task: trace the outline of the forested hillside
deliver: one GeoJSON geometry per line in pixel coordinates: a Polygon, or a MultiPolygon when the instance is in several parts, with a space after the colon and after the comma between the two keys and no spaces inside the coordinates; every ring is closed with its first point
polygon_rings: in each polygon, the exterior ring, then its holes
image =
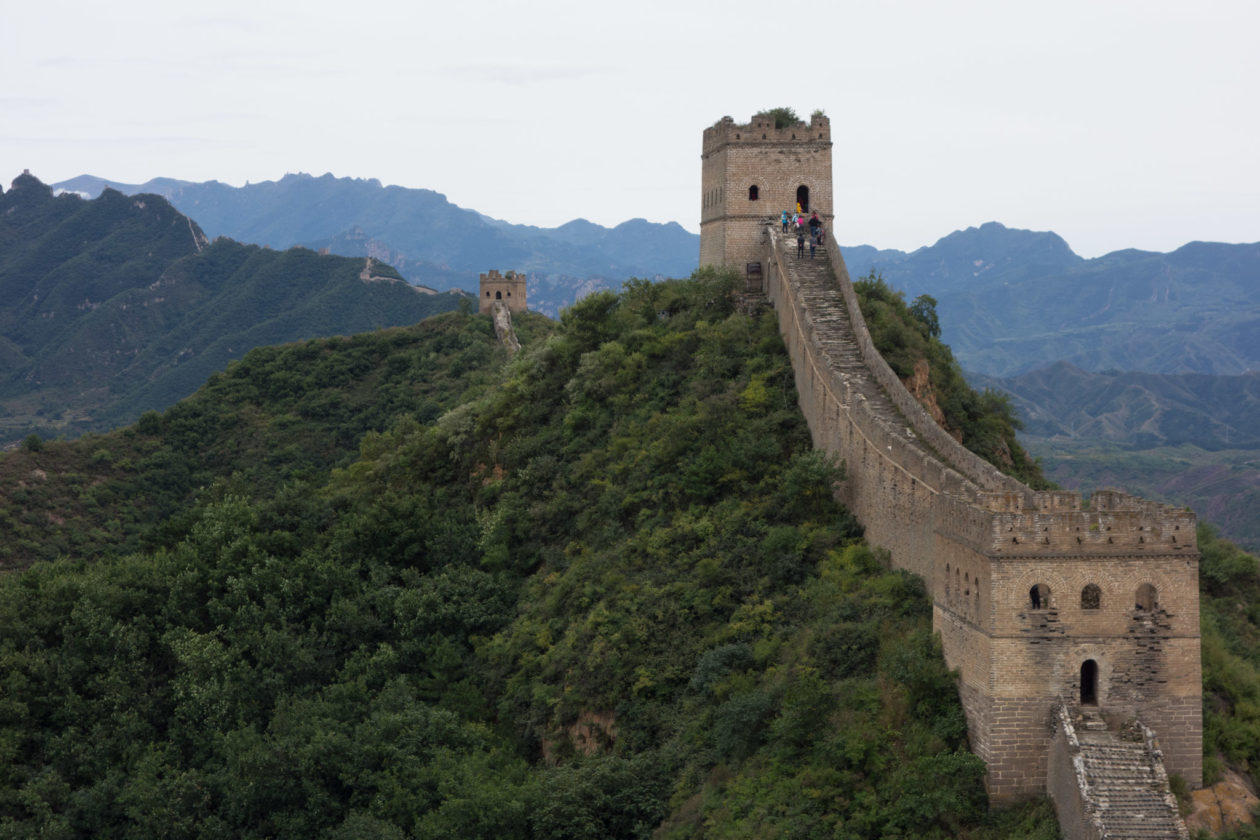
{"type": "Polygon", "coordinates": [[[421,294],[387,265],[374,264],[369,283],[360,278],[366,261],[321,255],[306,249],[275,251],[222,239],[209,244],[198,226],[157,195],[125,196],[111,189],[90,202],[69,194],[58,196],[32,176],[22,175],[0,198],[0,443],[18,440],[33,432],[46,437],[104,430],[134,420],[145,410],[165,408],[196,390],[209,375],[255,346],[403,324],[458,307],[457,296],[421,294]]]}
{"type": "MultiPolygon", "coordinates": [[[[931,632],[929,602],[918,578],[889,570],[830,492],[840,468],[812,452],[773,312],[751,317],[732,310],[730,277],[706,272],[688,281],[632,282],[621,295],[595,294],[554,322],[529,314],[516,322],[525,349],[509,362],[485,317],[452,312],[409,327],[252,351],[179,405],[127,429],[73,441],[38,441],[0,457],[4,543],[54,558],[0,579],[0,837],[329,838],[1055,838],[1058,833],[1046,802],[988,814],[981,761],[969,752],[957,691],[931,632]]],[[[1255,559],[1203,532],[1206,743],[1209,775],[1229,764],[1249,773],[1260,760],[1260,580],[1255,559]]]]}
{"type": "Polygon", "coordinates": [[[707,273],[690,282],[634,283],[620,296],[598,293],[567,312],[559,325],[524,320],[524,351],[508,364],[483,317],[454,313],[381,335],[256,351],[218,376],[195,398],[126,430],[79,441],[41,442],[2,459],[25,499],[8,503],[63,536],[67,556],[0,579],[0,745],[0,836],[233,837],[866,837],[1055,837],[1045,805],[987,816],[980,761],[967,752],[963,713],[930,631],[928,601],[917,578],[888,571],[829,492],[837,468],[812,453],[772,313],[753,318],[731,311],[728,278],[707,273]],[[167,492],[168,513],[113,516],[137,482],[167,492]],[[82,506],[73,518],[37,495],[57,480],[82,506]]]}

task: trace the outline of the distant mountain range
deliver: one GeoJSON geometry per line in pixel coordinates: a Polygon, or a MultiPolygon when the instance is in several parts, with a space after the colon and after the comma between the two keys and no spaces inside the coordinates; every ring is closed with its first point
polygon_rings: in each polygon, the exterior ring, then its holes
{"type": "Polygon", "coordinates": [[[1192,444],[1207,450],[1260,448],[1260,372],[1234,376],[1217,376],[1202,374],[1154,374],[1139,372],[1088,373],[1067,362],[1057,362],[1047,367],[1009,378],[970,376],[972,384],[1010,393],[1029,436],[1066,441],[1088,439],[1130,449],[1192,444]]]}
{"type": "Polygon", "coordinates": [[[856,277],[873,271],[911,298],[925,293],[935,297],[944,338],[965,370],[996,376],[1013,376],[1064,360],[1086,371],[1114,370],[1177,373],[1239,374],[1260,369],[1260,244],[1190,243],[1169,254],[1124,249],[1089,261],[1077,256],[1057,234],[1009,229],[995,222],[949,234],[933,245],[908,253],[861,246],[841,248],[850,273],[856,277]]]}
{"type": "Polygon", "coordinates": [[[377,264],[365,275],[368,260],[320,255],[303,247],[277,251],[224,239],[210,243],[200,227],[158,195],[106,191],[93,201],[66,194],[57,197],[32,175],[22,175],[0,197],[0,443],[35,433],[75,435],[126,424],[148,409],[163,409],[200,387],[209,376],[254,347],[414,323],[430,315],[458,308],[462,294],[426,294],[410,285],[392,268],[377,264]]]}
{"type": "Polygon", "coordinates": [[[479,274],[491,269],[524,271],[529,274],[528,298],[531,309],[552,315],[575,300],[575,292],[618,287],[628,278],[688,277],[698,264],[699,238],[676,223],[658,224],[636,218],[609,229],[578,218],[556,229],[510,224],[452,204],[441,194],[430,190],[381,185],[380,181],[289,173],[279,180],[234,187],[215,181],[199,183],[159,178],[135,186],[86,175],[54,184],[53,188],[95,198],[106,186],[128,195],[147,193],[162,195],[183,213],[196,220],[211,239],[219,235],[282,249],[296,244],[348,256],[373,256],[397,268],[410,282],[440,290],[457,288],[476,293],[479,274]]]}
{"type": "MultiPolygon", "coordinates": [[[[1168,254],[1126,250],[1086,260],[1055,233],[1012,229],[994,222],[948,234],[934,244],[908,253],[866,246],[840,246],[853,277],[875,271],[910,298],[926,293],[935,297],[944,335],[964,369],[994,376],[1013,376],[1065,360],[1086,371],[1133,370],[1161,373],[1195,372],[1232,375],[1260,369],[1260,243],[1245,245],[1191,243],[1168,254]]],[[[527,271],[530,308],[553,316],[585,294],[600,288],[617,288],[627,278],[687,277],[698,264],[699,238],[678,225],[632,220],[610,229],[579,219],[554,229],[515,225],[454,205],[434,191],[383,185],[378,181],[290,173],[279,180],[234,187],[214,181],[199,183],[159,178],[135,186],[84,175],[52,186],[92,197],[107,185],[126,194],[145,192],[162,195],[214,237],[220,235],[277,248],[301,245],[347,256],[373,256],[397,268],[410,282],[436,289],[458,288],[475,293],[478,274],[492,268],[527,271]]]]}

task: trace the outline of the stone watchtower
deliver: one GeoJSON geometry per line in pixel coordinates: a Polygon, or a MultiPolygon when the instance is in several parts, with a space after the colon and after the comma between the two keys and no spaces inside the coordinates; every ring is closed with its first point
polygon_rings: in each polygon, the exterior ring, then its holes
{"type": "Polygon", "coordinates": [[[700,265],[731,266],[744,273],[748,263],[761,261],[764,248],[764,221],[778,218],[783,210],[793,212],[798,203],[806,214],[816,210],[828,230],[832,230],[833,211],[831,141],[829,118],[816,112],[808,124],[802,122],[776,129],[773,115],[763,114],[754,115],[749,124],[739,125],[728,115],[704,131],[702,153],[702,193],[700,265]]]}
{"type": "Polygon", "coordinates": [[[1018,798],[1045,790],[1057,706],[1061,705],[1102,718],[1115,730],[1134,717],[1156,732],[1167,768],[1198,788],[1202,774],[1202,738],[1198,563],[1194,513],[1112,491],[1096,491],[1085,509],[1077,493],[1043,491],[1031,493],[980,493],[970,500],[942,493],[933,501],[933,534],[924,570],[933,596],[934,628],[940,633],[948,665],[959,672],[960,695],[967,714],[973,748],[989,767],[989,794],[995,800],[1018,798]]]}
{"type": "Polygon", "coordinates": [[[503,275],[497,270],[492,269],[488,273],[479,275],[479,314],[487,314],[493,311],[495,301],[503,301],[510,312],[522,312],[526,310],[526,274],[510,271],[503,275]]]}

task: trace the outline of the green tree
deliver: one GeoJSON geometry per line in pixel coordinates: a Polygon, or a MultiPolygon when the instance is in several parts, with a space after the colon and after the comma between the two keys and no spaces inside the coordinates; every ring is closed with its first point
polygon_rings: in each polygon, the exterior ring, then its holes
{"type": "Polygon", "coordinates": [[[792,108],[788,107],[777,107],[760,112],[757,116],[773,117],[775,124],[775,128],[779,129],[795,125],[802,122],[800,118],[792,108]]]}
{"type": "Polygon", "coordinates": [[[925,293],[915,298],[909,307],[909,314],[921,323],[925,328],[929,337],[939,338],[941,331],[938,317],[936,312],[937,300],[932,296],[925,293]]]}

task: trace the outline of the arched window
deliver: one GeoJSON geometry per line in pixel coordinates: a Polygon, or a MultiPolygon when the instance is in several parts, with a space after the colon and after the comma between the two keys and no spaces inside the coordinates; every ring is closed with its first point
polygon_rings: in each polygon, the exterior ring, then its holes
{"type": "Polygon", "coordinates": [[[1157,607],[1157,590],[1151,583],[1145,583],[1138,587],[1135,597],[1135,607],[1140,610],[1148,611],[1153,610],[1157,607]]]}
{"type": "Polygon", "coordinates": [[[1081,608],[1087,610],[1096,610],[1100,608],[1101,594],[1100,588],[1096,585],[1091,583],[1084,587],[1081,594],[1081,608]]]}
{"type": "Polygon", "coordinates": [[[749,187],[748,193],[748,197],[750,201],[757,201],[759,198],[759,190],[758,186],[754,184],[749,187]]]}
{"type": "Polygon", "coordinates": [[[803,212],[810,212],[809,197],[809,188],[803,184],[797,187],[796,195],[796,199],[803,212]]]}
{"type": "Polygon", "coordinates": [[[1080,704],[1085,705],[1098,705],[1098,667],[1095,660],[1090,659],[1083,662],[1080,669],[1080,704]]]}
{"type": "Polygon", "coordinates": [[[497,300],[501,300],[502,298],[502,292],[500,291],[496,291],[495,294],[495,299],[497,300]]]}
{"type": "Polygon", "coordinates": [[[1029,589],[1029,600],[1031,608],[1035,610],[1044,609],[1049,609],[1051,605],[1050,600],[1051,593],[1049,587],[1044,584],[1036,584],[1029,589]]]}

